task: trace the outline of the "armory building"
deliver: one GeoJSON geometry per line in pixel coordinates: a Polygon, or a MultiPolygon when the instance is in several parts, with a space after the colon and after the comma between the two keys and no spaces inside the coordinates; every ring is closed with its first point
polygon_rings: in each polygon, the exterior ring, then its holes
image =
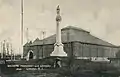
{"type": "MultiPolygon", "coordinates": [[[[64,45],[64,51],[67,53],[68,57],[73,57],[71,56],[79,58],[84,57],[108,57],[112,58],[116,57],[116,53],[119,51],[117,46],[111,44],[90,34],[90,32],[83,30],[83,29],[71,26],[67,26],[69,27],[66,27],[60,30],[63,32],[61,32],[62,42],[64,45]]],[[[35,59],[46,58],[44,57],[49,57],[52,52],[53,52],[54,48],[55,41],[56,37],[55,33],[54,35],[48,37],[42,40],[39,40],[38,37],[35,41],[31,42],[30,40],[30,42],[25,44],[23,48],[23,56],[25,57],[29,54],[33,54],[33,58],[35,59]]]]}

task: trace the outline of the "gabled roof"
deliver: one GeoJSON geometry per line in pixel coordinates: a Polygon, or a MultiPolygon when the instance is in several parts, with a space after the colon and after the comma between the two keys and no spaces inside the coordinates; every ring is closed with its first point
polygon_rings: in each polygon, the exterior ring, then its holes
{"type": "Polygon", "coordinates": [[[39,40],[39,38],[34,39],[36,40],[30,45],[39,45],[40,44],[41,45],[42,44],[42,40],[39,40]]]}
{"type": "Polygon", "coordinates": [[[30,46],[32,43],[32,41],[28,42],[23,46],[30,46]]]}
{"type": "MultiPolygon", "coordinates": [[[[101,45],[110,46],[116,46],[114,45],[113,45],[105,41],[94,36],[90,34],[90,32],[83,30],[83,29],[71,26],[67,26],[69,27],[66,27],[60,30],[62,31],[61,34],[62,38],[62,42],[68,42],[69,41],[70,42],[77,41],[85,43],[97,44],[101,45]]],[[[56,35],[55,34],[53,35],[48,37],[44,39],[44,44],[51,44],[55,43],[56,39],[55,41],[56,38],[56,35]]],[[[43,43],[43,41],[41,40],[37,41],[34,41],[32,45],[42,45],[43,43]]]]}
{"type": "Polygon", "coordinates": [[[39,38],[36,38],[35,41],[39,41],[39,38]]]}

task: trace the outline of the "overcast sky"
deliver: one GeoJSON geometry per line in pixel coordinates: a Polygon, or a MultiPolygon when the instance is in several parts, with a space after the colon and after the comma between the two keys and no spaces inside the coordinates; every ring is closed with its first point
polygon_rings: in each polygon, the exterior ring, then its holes
{"type": "MultiPolygon", "coordinates": [[[[26,41],[26,28],[29,28],[29,38],[30,40],[34,40],[37,37],[41,38],[40,37],[42,36],[40,32],[43,30],[47,31],[46,32],[46,37],[50,35],[55,33],[56,25],[55,19],[56,15],[56,7],[59,3],[61,10],[62,21],[61,24],[61,28],[71,25],[71,26],[75,26],[86,30],[91,32],[91,34],[109,42],[115,45],[120,45],[120,0],[24,0],[24,44],[26,41]]],[[[5,39],[6,39],[12,42],[13,46],[15,51],[18,52],[20,45],[20,4],[20,0],[0,0],[0,41],[2,41],[5,39]]]]}

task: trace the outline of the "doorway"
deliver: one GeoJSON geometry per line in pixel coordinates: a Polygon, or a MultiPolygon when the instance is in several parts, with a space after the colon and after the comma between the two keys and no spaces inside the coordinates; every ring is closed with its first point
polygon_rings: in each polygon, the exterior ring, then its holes
{"type": "Polygon", "coordinates": [[[31,49],[28,53],[27,61],[28,60],[33,59],[33,55],[34,57],[33,52],[31,49]]]}

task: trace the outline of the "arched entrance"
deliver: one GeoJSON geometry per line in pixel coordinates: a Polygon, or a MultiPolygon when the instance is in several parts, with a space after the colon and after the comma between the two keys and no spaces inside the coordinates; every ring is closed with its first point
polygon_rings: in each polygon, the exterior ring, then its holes
{"type": "Polygon", "coordinates": [[[29,52],[29,59],[33,59],[33,52],[29,52]]]}
{"type": "Polygon", "coordinates": [[[33,51],[31,50],[30,49],[27,56],[27,60],[33,59],[33,51]]]}

